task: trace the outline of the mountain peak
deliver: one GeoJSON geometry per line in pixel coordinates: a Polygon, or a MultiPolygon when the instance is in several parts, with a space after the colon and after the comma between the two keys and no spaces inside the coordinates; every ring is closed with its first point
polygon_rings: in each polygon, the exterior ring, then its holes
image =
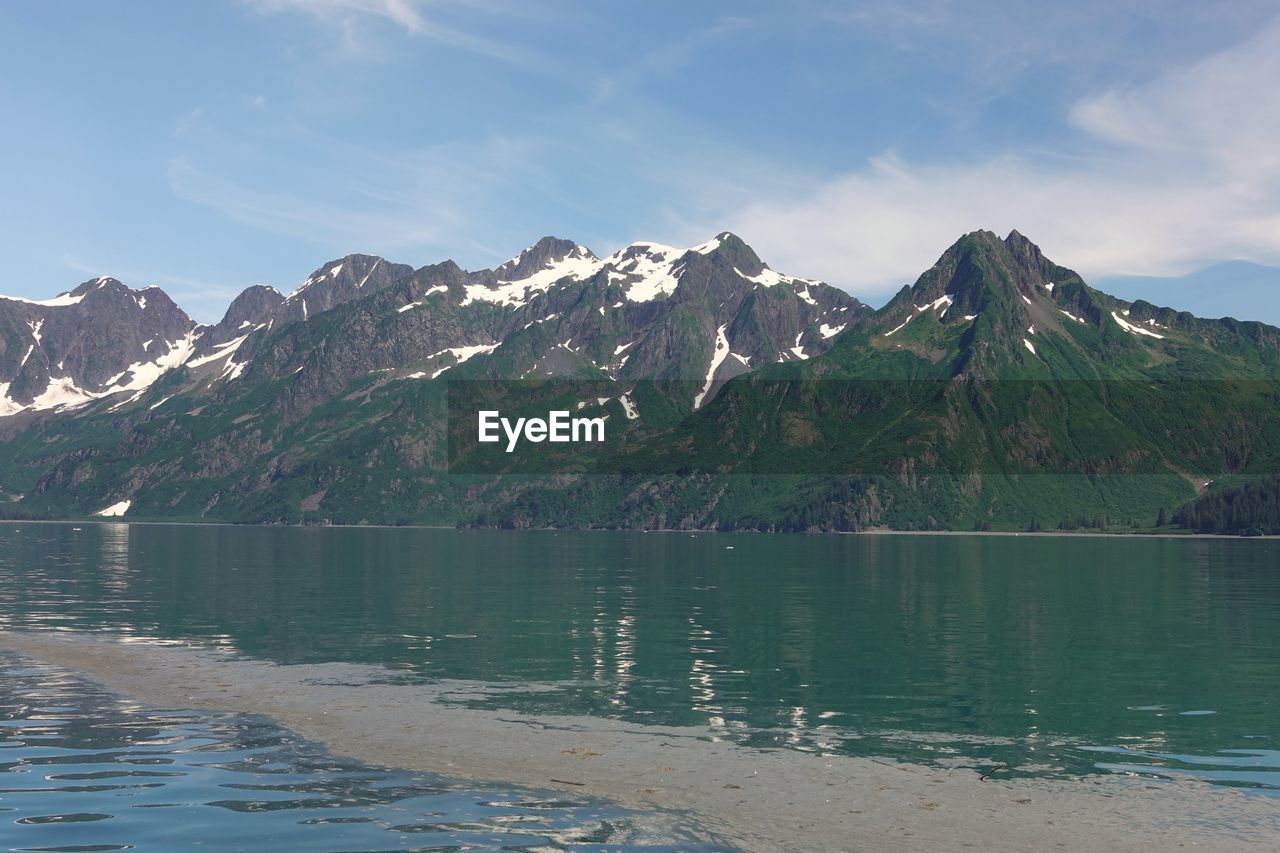
{"type": "Polygon", "coordinates": [[[518,281],[526,279],[565,262],[591,263],[598,260],[591,250],[569,239],[545,236],[510,259],[499,266],[495,271],[499,279],[506,281],[518,281]]]}
{"type": "Polygon", "coordinates": [[[217,327],[221,329],[235,330],[266,321],[274,310],[285,300],[283,296],[276,288],[258,283],[243,290],[231,303],[217,327]]]}
{"type": "Polygon", "coordinates": [[[71,291],[71,295],[76,296],[83,296],[100,289],[107,288],[121,288],[128,289],[117,279],[110,276],[101,276],[84,282],[71,291]]]}
{"type": "Polygon", "coordinates": [[[408,265],[389,262],[378,256],[362,254],[350,254],[329,262],[319,268],[282,301],[273,315],[278,323],[299,321],[369,293],[378,291],[411,274],[414,270],[408,265]]]}
{"type": "Polygon", "coordinates": [[[726,231],[719,234],[711,240],[690,250],[705,255],[718,255],[723,257],[741,273],[749,277],[757,276],[768,267],[748,244],[735,234],[726,231]]]}
{"type": "Polygon", "coordinates": [[[92,305],[96,311],[106,306],[126,306],[132,303],[138,310],[169,313],[174,312],[186,318],[185,312],[175,304],[164,290],[153,284],[136,291],[112,276],[102,276],[83,283],[63,297],[38,303],[51,306],[83,303],[87,306],[92,305]]]}
{"type": "Polygon", "coordinates": [[[382,257],[357,253],[353,253],[328,262],[317,269],[289,295],[289,299],[316,285],[323,283],[337,283],[341,280],[361,279],[384,262],[382,257]]]}
{"type": "Polygon", "coordinates": [[[1044,300],[1051,299],[1055,285],[1080,280],[1077,274],[1046,259],[1036,245],[1015,229],[1004,240],[991,231],[979,230],[964,235],[943,253],[933,267],[922,275],[912,287],[906,288],[890,302],[883,320],[891,336],[931,306],[943,326],[971,322],[979,315],[987,315],[992,327],[1009,340],[1018,342],[1029,329],[1043,324],[1043,316],[1057,317],[1044,300]]]}
{"type": "Polygon", "coordinates": [[[1015,256],[1031,266],[1040,267],[1044,266],[1046,262],[1039,246],[1034,243],[1014,228],[1004,240],[1005,247],[1015,256]]]}

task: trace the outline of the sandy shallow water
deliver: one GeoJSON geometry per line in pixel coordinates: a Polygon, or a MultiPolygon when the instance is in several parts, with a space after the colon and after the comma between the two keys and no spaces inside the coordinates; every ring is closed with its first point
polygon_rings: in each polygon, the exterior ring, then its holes
{"type": "Polygon", "coordinates": [[[1172,782],[1114,776],[1069,780],[980,780],[972,770],[952,770],[849,756],[824,756],[787,750],[761,750],[715,741],[711,730],[640,725],[594,717],[548,716],[466,708],[450,701],[487,688],[483,685],[454,682],[424,685],[385,683],[390,673],[375,666],[337,664],[281,666],[194,647],[137,642],[81,634],[0,632],[0,647],[80,673],[112,690],[158,707],[264,713],[334,752],[372,764],[427,771],[450,777],[541,788],[559,788],[606,798],[628,807],[681,812],[719,839],[746,850],[1147,850],[1198,849],[1218,851],[1280,849],[1280,798],[1188,780],[1172,782]]]}

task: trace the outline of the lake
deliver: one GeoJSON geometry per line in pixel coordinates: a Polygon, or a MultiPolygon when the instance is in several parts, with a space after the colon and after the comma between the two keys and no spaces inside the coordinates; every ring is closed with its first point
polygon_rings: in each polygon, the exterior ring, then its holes
{"type": "MultiPolygon", "coordinates": [[[[637,723],[708,726],[714,737],[753,746],[882,757],[1017,777],[1133,773],[1195,776],[1269,795],[1280,790],[1280,542],[1191,538],[877,535],[844,536],[386,529],[318,529],[106,524],[0,524],[0,629],[99,632],[141,640],[194,642],[247,658],[290,664],[340,662],[380,665],[394,680],[485,682],[503,689],[470,693],[458,702],[545,714],[592,715],[637,723]]],[[[567,807],[560,826],[590,825],[577,812],[567,807]]]]}

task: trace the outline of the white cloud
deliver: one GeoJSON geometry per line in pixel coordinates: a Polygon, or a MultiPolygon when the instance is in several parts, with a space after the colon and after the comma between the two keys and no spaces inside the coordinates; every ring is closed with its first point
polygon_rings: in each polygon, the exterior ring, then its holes
{"type": "Polygon", "coordinates": [[[922,164],[905,160],[889,152],[863,168],[792,196],[761,199],[726,216],[726,221],[777,266],[795,274],[821,277],[861,294],[880,296],[912,281],[960,234],[980,227],[1004,232],[1015,227],[1042,245],[1048,255],[1091,276],[1126,274],[1178,275],[1212,260],[1241,259],[1275,264],[1280,258],[1280,86],[1280,21],[1229,49],[1131,88],[1113,89],[1076,102],[1068,119],[1084,134],[1085,157],[1076,147],[1053,158],[1010,150],[973,162],[922,164]]]}
{"type": "Polygon", "coordinates": [[[1280,19],[1238,46],[1210,57],[1190,67],[1171,72],[1145,86],[1110,91],[1077,103],[1071,112],[1072,122],[1101,138],[1156,156],[1172,155],[1199,160],[1219,178],[1276,181],[1280,175],[1280,27],[1280,19]]]}

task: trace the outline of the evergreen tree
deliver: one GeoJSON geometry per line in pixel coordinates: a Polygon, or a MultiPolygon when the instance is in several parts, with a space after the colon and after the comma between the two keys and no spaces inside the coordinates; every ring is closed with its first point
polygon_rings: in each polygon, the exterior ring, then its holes
{"type": "Polygon", "coordinates": [[[1173,516],[1173,522],[1181,527],[1203,533],[1254,535],[1280,535],[1280,473],[1269,478],[1213,490],[1182,506],[1173,516]]]}

